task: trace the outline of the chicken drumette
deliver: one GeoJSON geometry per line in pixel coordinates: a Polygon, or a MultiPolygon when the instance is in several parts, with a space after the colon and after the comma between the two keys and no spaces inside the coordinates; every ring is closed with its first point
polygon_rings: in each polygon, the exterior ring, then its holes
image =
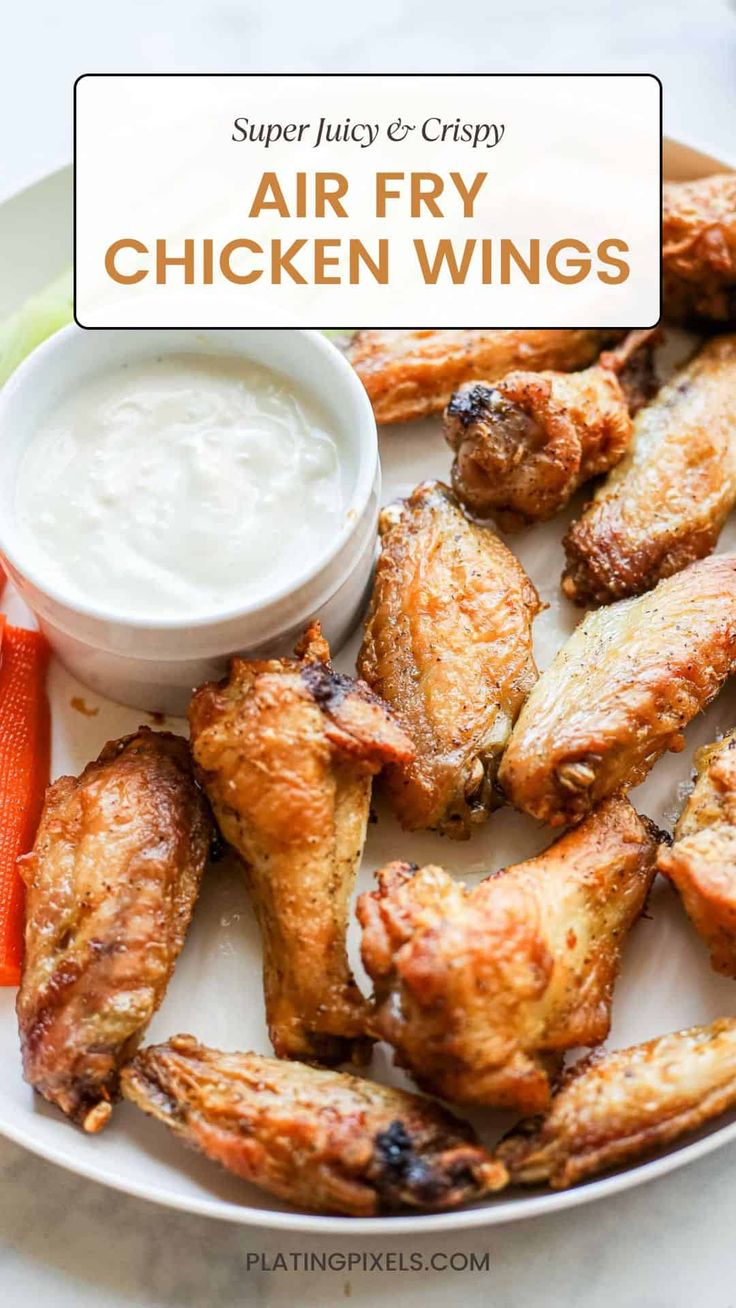
{"type": "Polygon", "coordinates": [[[347,354],[366,389],[378,423],[394,423],[442,412],[458,386],[470,380],[496,381],[515,369],[571,371],[589,366],[602,348],[620,338],[622,332],[581,329],[468,329],[370,330],[357,332],[347,354]]]}
{"type": "Polygon", "coordinates": [[[202,686],[194,695],[189,712],[193,755],[222,833],[243,858],[263,938],[266,1014],[273,1046],[278,1056],[339,1062],[352,1053],[360,1058],[366,1005],[349,969],[346,951],[348,903],[365,838],[373,775],[387,762],[408,761],[414,752],[411,743],[382,702],[364,685],[332,670],[327,644],[315,623],[298,649],[299,658],[250,661],[235,657],[227,680],[202,686]]]}
{"type": "Polygon", "coordinates": [[[235,1174],[300,1207],[315,1211],[363,1217],[398,1209],[447,1209],[503,1187],[507,1173],[478,1143],[471,1128],[439,1106],[419,1097],[346,1074],[277,1060],[252,1053],[228,1054],[200,1046],[191,1036],[176,1036],[166,1044],[143,1049],[123,1074],[123,1095],[170,1128],[175,1134],[235,1174]]]}
{"type": "Polygon", "coordinates": [[[508,1168],[511,1183],[535,1185],[544,1182],[556,1189],[566,1188],[618,1164],[628,1162],[664,1146],[736,1105],[736,1019],[721,1019],[708,1026],[693,1027],[629,1048],[586,1058],[570,1068],[553,1100],[548,1116],[520,1123],[500,1145],[495,1156],[508,1168]]]}
{"type": "Polygon", "coordinates": [[[685,182],[666,182],[663,189],[662,265],[663,269],[663,300],[665,316],[673,320],[733,324],[736,320],[736,173],[727,173],[685,182]]]}
{"type": "Polygon", "coordinates": [[[696,930],[709,948],[713,969],[736,979],[736,732],[732,731],[721,740],[699,750],[696,756],[697,781],[676,825],[674,845],[660,850],[658,860],[660,869],[676,886],[696,930]]]}
{"type": "Polygon", "coordinates": [[[453,395],[444,415],[445,438],[455,453],[452,475],[453,489],[463,504],[479,518],[494,516],[508,529],[548,518],[561,509],[583,483],[617,465],[629,446],[633,427],[632,415],[657,392],[650,358],[654,331],[633,332],[616,350],[602,354],[597,364],[577,373],[513,371],[496,383],[469,382],[453,395]]]}
{"type": "Polygon", "coordinates": [[[665,750],[681,750],[684,744],[682,731],[694,716],[710,702],[736,666],[736,556],[721,555],[706,559],[663,581],[650,593],[597,610],[581,623],[537,682],[517,721],[499,770],[499,780],[512,804],[555,826],[578,820],[601,799],[621,789],[638,785],[665,750]]]}
{"type": "Polygon", "coordinates": [[[531,623],[540,606],[537,593],[520,564],[494,532],[467,519],[449,490],[440,483],[424,483],[407,500],[384,511],[381,523],[382,545],[358,668],[365,680],[395,710],[416,744],[416,758],[388,767],[381,782],[400,821],[408,829],[433,828],[462,839],[501,800],[493,793],[496,770],[513,724],[537,676],[532,651],[531,623]]]}
{"type": "Polygon", "coordinates": [[[25,955],[17,1008],[26,1081],[90,1132],[100,1129],[108,1119],[118,1091],[119,1067],[132,1053],[162,998],[186,934],[213,832],[205,800],[194,782],[186,740],[142,727],[132,736],[107,744],[97,760],[86,767],[79,778],[61,777],[48,790],[34,848],[19,864],[27,889],[25,955]]]}
{"type": "Polygon", "coordinates": [[[507,869],[468,889],[440,868],[393,863],[378,873],[379,890],[360,896],[357,913],[363,927],[362,958],[375,987],[375,1006],[370,1025],[375,1035],[394,1045],[400,1065],[407,1068],[420,1086],[448,1100],[535,1112],[545,1109],[566,1049],[599,1044],[608,1035],[612,994],[624,937],[642,910],[653,877],[658,833],[621,797],[604,803],[587,821],[536,858],[507,869]]]}

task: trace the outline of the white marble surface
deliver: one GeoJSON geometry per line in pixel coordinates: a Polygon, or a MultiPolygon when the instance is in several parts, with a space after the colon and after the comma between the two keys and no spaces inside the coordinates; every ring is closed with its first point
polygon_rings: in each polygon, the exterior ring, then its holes
{"type": "MultiPolygon", "coordinates": [[[[492,1304],[523,1308],[565,1303],[570,1308],[686,1308],[696,1302],[716,1308],[735,1304],[733,1214],[736,1197],[736,1148],[725,1149],[654,1184],[557,1216],[450,1238],[339,1242],[256,1232],[166,1211],[80,1180],[0,1139],[0,1301],[4,1308],[43,1302],[55,1308],[113,1308],[119,1305],[280,1305],[375,1304],[391,1293],[407,1305],[492,1304]],[[345,1252],[350,1249],[489,1254],[488,1272],[272,1272],[248,1270],[248,1253],[345,1252]]],[[[715,153],[736,154],[736,10],[725,0],[584,0],[467,0],[459,9],[434,0],[375,0],[362,8],[333,0],[314,5],[243,0],[129,0],[123,8],[89,0],[28,0],[5,15],[0,84],[1,195],[69,160],[71,153],[71,84],[84,71],[300,71],[653,71],[665,84],[665,130],[715,153]]]]}
{"type": "Polygon", "coordinates": [[[7,1308],[46,1303],[53,1308],[189,1308],[234,1308],[245,1304],[283,1308],[327,1308],[327,1304],[366,1308],[391,1297],[405,1308],[476,1308],[665,1308],[730,1308],[734,1303],[734,1216],[736,1148],[728,1148],[665,1179],[608,1200],[546,1218],[446,1237],[343,1241],[265,1233],[164,1210],[76,1178],[4,1142],[0,1146],[0,1302],[7,1308]],[[412,1252],[489,1255],[489,1271],[479,1272],[247,1272],[248,1253],[271,1259],[307,1251],[343,1254],[352,1249],[382,1252],[403,1250],[407,1262],[412,1252]]]}
{"type": "Polygon", "coordinates": [[[467,0],[459,7],[442,0],[374,0],[359,6],[343,0],[280,0],[127,0],[123,10],[96,0],[28,0],[15,3],[4,24],[0,86],[0,131],[2,135],[0,194],[12,189],[71,158],[71,89],[74,78],[84,71],[454,71],[458,72],[579,71],[645,71],[657,73],[665,85],[665,130],[693,144],[733,150],[736,95],[736,9],[730,0],[555,0],[467,0]]]}

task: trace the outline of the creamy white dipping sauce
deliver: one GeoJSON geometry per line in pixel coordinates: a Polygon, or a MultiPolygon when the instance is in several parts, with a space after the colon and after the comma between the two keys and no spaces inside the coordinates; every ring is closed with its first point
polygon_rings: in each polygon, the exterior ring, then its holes
{"type": "Polygon", "coordinates": [[[257,365],[215,355],[167,355],[151,361],[131,363],[98,376],[64,400],[35,433],[22,462],[16,492],[16,518],[39,571],[73,598],[126,614],[169,618],[207,614],[249,603],[279,589],[322,557],[346,519],[347,503],[337,440],[313,401],[289,381],[257,365]]]}

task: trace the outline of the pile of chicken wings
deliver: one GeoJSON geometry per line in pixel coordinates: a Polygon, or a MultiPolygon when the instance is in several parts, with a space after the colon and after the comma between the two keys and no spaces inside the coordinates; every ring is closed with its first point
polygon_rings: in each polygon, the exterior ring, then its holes
{"type": "Polygon", "coordinates": [[[651,357],[659,332],[568,330],[360,332],[349,351],[382,424],[440,412],[453,461],[448,485],[426,482],[381,514],[379,556],[355,679],[337,672],[317,622],[305,632],[293,658],[233,659],[227,679],[196,689],[189,710],[190,740],[146,728],[108,746],[77,778],[63,777],[50,786],[33,852],[22,861],[27,903],[25,963],[17,1004],[25,1076],[33,1087],[90,1133],[102,1129],[122,1096],[231,1171],[306,1209],[358,1216],[410,1209],[442,1210],[514,1185],[568,1186],[669,1143],[736,1105],[736,1019],[727,1018],[616,1052],[599,1052],[608,1034],[620,961],[658,871],[672,883],[716,970],[736,979],[736,728],[697,754],[695,783],[670,840],[626,798],[736,670],[736,556],[711,553],[736,499],[736,335],[724,334],[736,321],[736,176],[665,187],[663,238],[665,317],[695,326],[705,338],[692,359],[658,390],[651,357]],[[239,858],[261,929],[266,1017],[275,1056],[210,1050],[188,1035],[139,1049],[180,953],[214,840],[225,841],[239,858]],[[433,830],[453,840],[467,840],[504,803],[559,831],[543,853],[467,887],[452,876],[452,843],[443,867],[393,862],[375,872],[375,888],[358,899],[362,960],[374,992],[366,998],[351,972],[345,940],[375,783],[405,831],[433,830]],[[554,516],[594,477],[595,493],[565,536],[564,595],[590,610],[541,677],[532,654],[532,626],[541,605],[533,583],[491,523],[506,531],[554,516]],[[519,1122],[492,1150],[439,1101],[516,1112],[519,1122]],[[375,1041],[384,1041],[424,1096],[380,1085],[339,1064],[366,1065],[375,1041]]]}

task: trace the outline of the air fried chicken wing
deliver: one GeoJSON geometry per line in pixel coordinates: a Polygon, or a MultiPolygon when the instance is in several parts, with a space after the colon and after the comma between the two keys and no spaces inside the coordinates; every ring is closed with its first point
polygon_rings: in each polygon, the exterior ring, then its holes
{"type": "Polygon", "coordinates": [[[727,517],[736,503],[736,334],[710,340],[636,418],[630,451],[611,473],[565,537],[567,564],[563,577],[563,592],[577,603],[603,603],[641,593],[688,564],[711,553],[727,517]]]}
{"type": "Polygon", "coordinates": [[[398,1209],[448,1209],[504,1186],[506,1171],[479,1145],[471,1128],[439,1106],[417,1096],[342,1073],[281,1061],[251,1053],[227,1054],[203,1047],[190,1036],[176,1036],[166,1044],[145,1048],[123,1073],[124,1096],[170,1128],[176,1135],[237,1175],[304,1209],[362,1217],[398,1209]]]}
{"type": "Polygon", "coordinates": [[[520,564],[494,533],[466,518],[448,488],[439,483],[424,483],[407,500],[384,511],[381,522],[382,545],[358,668],[365,681],[396,711],[416,745],[416,758],[388,766],[381,783],[403,825],[408,829],[433,828],[460,839],[469,835],[472,824],[482,821],[497,801],[493,788],[498,763],[516,717],[535,680],[531,626],[539,607],[537,593],[520,564]]]}
{"type": "Polygon", "coordinates": [[[535,1185],[545,1181],[554,1189],[567,1188],[616,1165],[626,1163],[669,1144],[736,1105],[736,1020],[723,1018],[707,1026],[689,1028],[619,1051],[593,1055],[571,1067],[554,1098],[548,1115],[520,1123],[496,1150],[496,1157],[508,1168],[512,1184],[535,1185]]]}
{"type": "Polygon", "coordinates": [[[370,1028],[395,1047],[399,1064],[409,1069],[420,1086],[449,1100],[534,1112],[545,1109],[566,1048],[599,1044],[608,1035],[613,988],[625,935],[641,913],[654,873],[657,836],[649,821],[639,818],[627,800],[618,797],[606,802],[580,826],[535,858],[491,876],[470,890],[439,868],[392,863],[378,873],[379,889],[359,897],[358,916],[363,928],[362,958],[375,987],[375,1008],[370,1028]]]}
{"type": "Polygon", "coordinates": [[[452,472],[452,486],[460,501],[479,518],[494,516],[508,529],[533,521],[545,520],[561,509],[584,482],[611,469],[627,451],[632,431],[632,416],[657,390],[651,363],[653,331],[633,332],[618,349],[602,354],[597,364],[577,373],[513,371],[496,383],[468,382],[453,395],[444,415],[444,434],[455,455],[452,472]]]}
{"type": "Polygon", "coordinates": [[[366,834],[372,777],[385,762],[411,759],[413,746],[384,705],[365,686],[332,670],[328,647],[316,623],[307,632],[296,659],[249,661],[235,657],[226,681],[204,685],[194,694],[189,712],[193,755],[222,833],[246,861],[249,883],[263,938],[266,1014],[273,1046],[278,1056],[339,1062],[351,1053],[360,1054],[365,1003],[349,969],[346,951],[348,902],[366,834]]]}
{"type": "Polygon", "coordinates": [[[732,731],[721,740],[699,750],[695,759],[697,774],[696,783],[676,825],[674,844],[659,851],[659,868],[676,886],[696,930],[709,947],[712,966],[718,972],[736,978],[736,731],[732,731]]]}
{"type": "Polygon", "coordinates": [[[109,744],[78,778],[62,777],[49,787],[33,851],[20,862],[27,891],[25,955],[17,1006],[25,1079],[88,1131],[98,1131],[108,1119],[117,1093],[120,1066],[132,1053],[165,992],[187,930],[213,832],[205,800],[194,783],[186,740],[142,727],[135,734],[109,744]]]}
{"type": "Polygon", "coordinates": [[[465,329],[370,330],[357,332],[347,355],[366,388],[378,423],[394,423],[442,412],[458,386],[473,380],[496,381],[514,369],[571,371],[588,366],[604,346],[616,340],[621,332],[581,329],[465,329]]]}
{"type": "Polygon", "coordinates": [[[736,173],[726,173],[687,182],[668,182],[663,187],[663,300],[665,317],[676,321],[707,321],[725,324],[736,322],[736,173]]]}
{"type": "Polygon", "coordinates": [[[710,702],[736,666],[736,555],[720,555],[697,562],[641,597],[622,601],[587,615],[537,682],[516,723],[499,771],[499,782],[513,805],[555,826],[578,820],[605,796],[640,783],[663,752],[683,749],[683,727],[710,702]]]}

